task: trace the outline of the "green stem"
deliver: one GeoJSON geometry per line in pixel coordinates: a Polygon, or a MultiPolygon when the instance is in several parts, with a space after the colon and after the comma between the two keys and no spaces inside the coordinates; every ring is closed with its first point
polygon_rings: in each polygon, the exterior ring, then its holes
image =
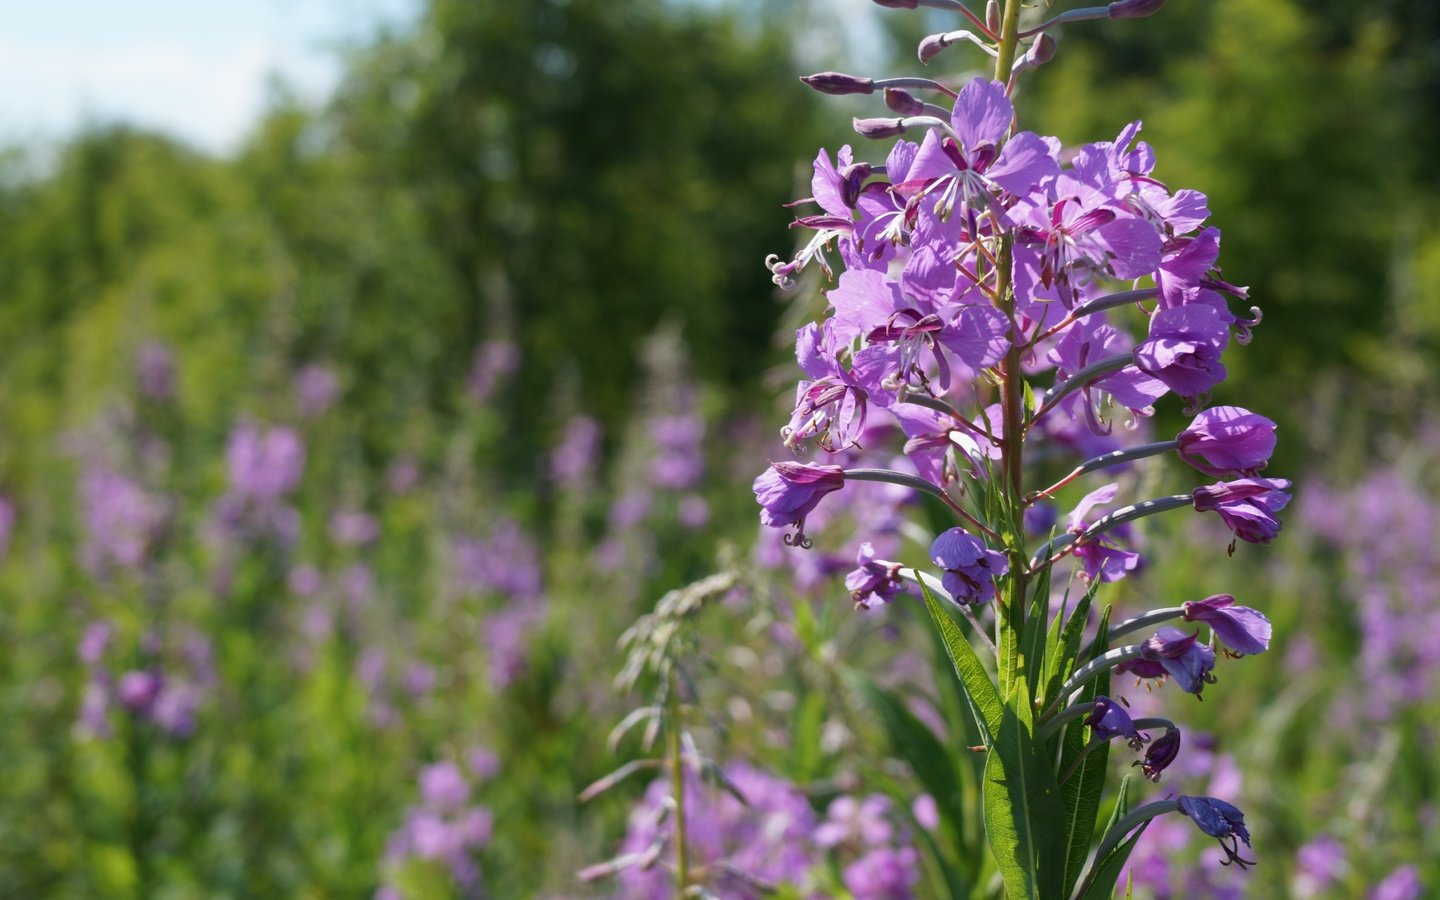
{"type": "Polygon", "coordinates": [[[683,760],[681,747],[680,708],[676,679],[672,668],[669,677],[667,705],[669,722],[668,735],[668,753],[676,820],[674,833],[676,842],[677,897],[683,900],[687,895],[690,884],[689,858],[686,828],[686,811],[683,760]]]}

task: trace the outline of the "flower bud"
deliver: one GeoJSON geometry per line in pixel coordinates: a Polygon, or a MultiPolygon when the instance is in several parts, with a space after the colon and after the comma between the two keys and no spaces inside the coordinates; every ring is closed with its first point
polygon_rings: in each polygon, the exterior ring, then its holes
{"type": "Polygon", "coordinates": [[[907,130],[901,118],[855,118],[852,123],[855,131],[866,138],[875,139],[883,139],[898,136],[907,130]]]}
{"type": "Polygon", "coordinates": [[[831,95],[870,94],[874,92],[874,79],[828,71],[805,76],[801,76],[800,80],[813,89],[821,93],[831,95]]]}
{"type": "Polygon", "coordinates": [[[1054,57],[1056,49],[1056,41],[1048,34],[1041,34],[1030,47],[1027,51],[1025,59],[1028,66],[1033,68],[1046,64],[1054,57]]]}
{"type": "Polygon", "coordinates": [[[922,114],[924,110],[924,103],[909,92],[898,88],[884,88],[884,97],[887,107],[902,116],[913,116],[922,114]]]}
{"type": "Polygon", "coordinates": [[[1144,774],[1150,781],[1158,783],[1161,774],[1178,756],[1181,744],[1181,731],[1177,728],[1172,728],[1150,744],[1143,761],[1138,761],[1132,765],[1140,765],[1144,774]]]}
{"type": "Polygon", "coordinates": [[[1148,17],[1159,11],[1165,5],[1165,0],[1117,0],[1108,5],[1107,10],[1110,19],[1128,19],[1148,17]]]}
{"type": "Polygon", "coordinates": [[[999,34],[1002,30],[1002,26],[1000,6],[998,0],[987,0],[985,15],[986,27],[995,34],[999,34]]]}
{"type": "Polygon", "coordinates": [[[918,47],[918,57],[923,64],[927,64],[936,56],[951,44],[946,33],[927,35],[920,43],[918,47]]]}

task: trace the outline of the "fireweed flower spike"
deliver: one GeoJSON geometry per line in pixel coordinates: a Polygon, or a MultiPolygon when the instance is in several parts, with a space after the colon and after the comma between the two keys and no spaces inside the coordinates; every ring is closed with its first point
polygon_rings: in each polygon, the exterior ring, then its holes
{"type": "MultiPolygon", "coordinates": [[[[1088,849],[1096,822],[1074,798],[1100,796],[1114,737],[1137,749],[1146,778],[1157,779],[1181,751],[1180,732],[1164,719],[1132,720],[1090,680],[1108,671],[1169,680],[1198,697],[1213,678],[1217,647],[1242,656],[1268,649],[1272,634],[1266,617],[1223,594],[1143,614],[1113,626],[1085,647],[1081,634],[1108,600],[1108,584],[1146,564],[1121,528],[1139,519],[1183,508],[1217,512],[1239,540],[1264,543],[1278,533],[1290,482],[1259,477],[1275,447],[1275,422],[1240,406],[1204,407],[1226,378],[1225,354],[1245,343],[1257,322],[1229,310],[1230,301],[1249,298],[1219,270],[1220,237],[1204,194],[1161,182],[1155,153],[1133,121],[1112,138],[1065,149],[1057,138],[1017,130],[1016,85],[1058,49],[1046,31],[1063,22],[1139,19],[1161,10],[1162,0],[1117,0],[1021,24],[1023,0],[990,0],[981,16],[956,0],[876,0],[884,7],[952,12],[918,48],[931,76],[872,77],[824,71],[803,80],[820,93],[858,96],[869,106],[853,124],[877,145],[818,152],[808,202],[820,209],[793,222],[810,235],[786,261],[773,255],[767,263],[782,288],[812,261],[828,275],[826,315],[797,332],[796,355],[803,373],[782,438],[797,457],[818,446],[840,465],[776,462],[753,485],[765,525],[796,528],[787,543],[809,546],[805,520],[823,497],[851,481],[877,481],[909,489],[849,495],[870,525],[845,586],[858,607],[882,606],[912,581],[942,638],[943,677],[956,677],[978,717],[985,759],[983,792],[991,849],[1009,896],[1084,896],[1127,833],[1177,802],[1153,804],[1106,836],[1085,877],[1085,853],[1021,853],[1004,835],[1029,834],[1043,845],[1088,849]],[[1219,484],[1143,498],[1122,497],[1117,485],[1089,484],[1058,535],[1039,504],[1101,470],[1172,453],[1219,484]],[[1049,601],[1055,565],[1071,554],[1089,587],[1081,600],[1055,611],[1049,601]],[[1140,431],[1173,395],[1189,409],[1190,425],[1164,441],[1140,431]],[[921,566],[893,538],[923,533],[940,504],[951,514],[921,566]],[[948,80],[934,69],[961,55],[994,64],[982,78],[948,80]],[[906,502],[914,492],[929,495],[926,523],[906,522],[906,502]],[[1021,783],[1036,790],[1022,799],[1008,792],[1021,783]]],[[[1196,800],[1197,823],[1237,852],[1243,821],[1196,800]]]]}

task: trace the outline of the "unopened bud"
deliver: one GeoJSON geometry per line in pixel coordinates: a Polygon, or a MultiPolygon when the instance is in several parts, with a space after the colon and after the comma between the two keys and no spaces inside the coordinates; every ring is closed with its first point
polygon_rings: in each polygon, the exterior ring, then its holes
{"type": "Polygon", "coordinates": [[[822,72],[805,76],[801,76],[800,80],[820,93],[831,95],[870,94],[874,92],[874,83],[873,79],[854,76],[836,72],[822,72]]]}
{"type": "Polygon", "coordinates": [[[924,102],[903,89],[893,88],[886,88],[883,93],[887,107],[902,116],[911,116],[923,114],[925,107],[924,102]]]}
{"type": "Polygon", "coordinates": [[[1147,17],[1159,11],[1165,5],[1165,0],[1117,0],[1108,5],[1107,10],[1110,19],[1130,19],[1147,17]]]}
{"type": "Polygon", "coordinates": [[[1035,67],[1048,63],[1054,56],[1056,49],[1056,41],[1048,34],[1041,34],[1025,53],[1028,66],[1035,67]]]}
{"type": "Polygon", "coordinates": [[[947,34],[933,34],[924,38],[920,43],[918,49],[918,57],[922,63],[926,64],[951,44],[947,34]]]}
{"type": "Polygon", "coordinates": [[[994,34],[999,34],[1002,28],[1000,7],[997,0],[987,0],[985,15],[986,27],[994,34]]]}
{"type": "Polygon", "coordinates": [[[843,201],[848,208],[855,208],[862,187],[873,172],[873,167],[870,163],[858,162],[841,168],[838,173],[841,181],[843,201]]]}
{"type": "Polygon", "coordinates": [[[904,133],[906,128],[902,119],[898,118],[854,118],[853,123],[854,130],[862,136],[871,139],[882,139],[897,136],[904,133]]]}

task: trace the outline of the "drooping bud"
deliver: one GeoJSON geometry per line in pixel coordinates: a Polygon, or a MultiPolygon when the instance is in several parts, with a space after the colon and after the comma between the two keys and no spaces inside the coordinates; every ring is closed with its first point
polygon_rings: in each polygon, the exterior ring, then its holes
{"type": "Polygon", "coordinates": [[[913,116],[922,114],[925,109],[925,103],[907,91],[897,88],[884,88],[884,96],[887,107],[902,116],[913,116]]]}
{"type": "Polygon", "coordinates": [[[801,76],[800,80],[813,89],[823,94],[831,95],[872,94],[875,88],[874,79],[828,71],[805,76],[801,76]]]}
{"type": "Polygon", "coordinates": [[[927,64],[936,56],[949,46],[951,42],[947,34],[940,33],[926,36],[918,46],[918,57],[922,64],[927,64]]]}
{"type": "Polygon", "coordinates": [[[874,168],[870,163],[858,162],[841,168],[838,173],[841,184],[842,200],[848,208],[855,208],[861,189],[868,178],[873,174],[874,168]]]}
{"type": "Polygon", "coordinates": [[[1131,765],[1141,765],[1144,774],[1150,781],[1158,783],[1161,773],[1177,758],[1181,745],[1181,731],[1174,727],[1150,744],[1143,761],[1137,761],[1131,765]]]}
{"type": "Polygon", "coordinates": [[[1147,17],[1159,11],[1165,4],[1165,0],[1117,0],[1108,5],[1107,10],[1110,19],[1130,19],[1147,17]]]}
{"type": "Polygon", "coordinates": [[[1027,51],[1025,58],[1027,67],[1037,67],[1045,64],[1052,60],[1056,51],[1056,41],[1048,34],[1042,34],[1035,40],[1027,51]]]}
{"type": "Polygon", "coordinates": [[[903,120],[899,118],[855,118],[852,123],[855,131],[864,137],[871,139],[885,139],[903,134],[906,130],[903,120]]]}

